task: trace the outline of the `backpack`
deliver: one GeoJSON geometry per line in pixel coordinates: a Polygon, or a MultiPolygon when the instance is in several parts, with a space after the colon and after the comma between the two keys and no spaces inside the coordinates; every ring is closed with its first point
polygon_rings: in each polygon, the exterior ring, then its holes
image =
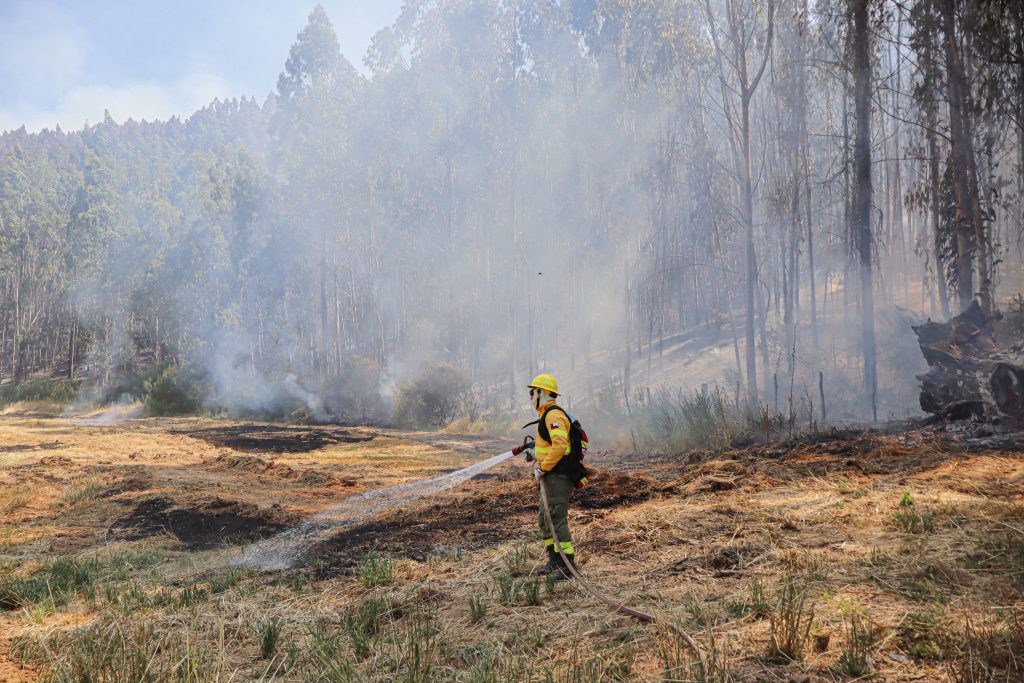
{"type": "Polygon", "coordinates": [[[561,458],[558,463],[552,471],[567,475],[577,488],[581,488],[587,484],[589,472],[583,464],[589,444],[588,437],[579,420],[574,418],[562,408],[556,405],[549,406],[540,418],[523,426],[523,429],[538,424],[538,433],[546,441],[552,441],[546,424],[546,416],[553,410],[557,409],[565,414],[569,422],[569,432],[570,452],[561,458]]]}

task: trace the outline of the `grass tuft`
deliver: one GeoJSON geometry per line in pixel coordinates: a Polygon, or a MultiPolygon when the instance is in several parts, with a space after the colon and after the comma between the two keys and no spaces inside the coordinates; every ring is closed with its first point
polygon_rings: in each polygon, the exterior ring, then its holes
{"type": "Polygon", "coordinates": [[[774,661],[801,661],[814,623],[814,608],[809,599],[809,590],[801,580],[791,575],[782,576],[775,593],[770,614],[770,638],[768,658],[774,661]]]}
{"type": "Polygon", "coordinates": [[[273,658],[277,651],[281,633],[281,619],[274,617],[263,622],[260,629],[261,659],[269,659],[273,658]]]}
{"type": "Polygon", "coordinates": [[[853,678],[863,678],[874,672],[874,667],[871,654],[877,640],[875,631],[863,616],[857,611],[850,609],[844,615],[844,626],[845,638],[841,655],[836,665],[836,671],[841,674],[853,678]]]}
{"type": "Polygon", "coordinates": [[[105,490],[106,486],[99,477],[91,476],[73,482],[70,489],[61,497],[61,503],[69,507],[74,507],[82,504],[86,504],[94,500],[105,490]]]}
{"type": "Polygon", "coordinates": [[[469,599],[470,617],[471,623],[477,623],[485,617],[487,613],[487,607],[480,596],[476,595],[471,595],[469,599]]]}
{"type": "Polygon", "coordinates": [[[395,580],[395,570],[393,561],[390,557],[378,554],[375,550],[366,555],[356,571],[357,576],[366,588],[371,588],[382,586],[387,586],[393,584],[395,580]]]}
{"type": "Polygon", "coordinates": [[[896,527],[906,533],[913,534],[923,534],[932,532],[934,528],[934,515],[928,510],[919,510],[910,493],[906,492],[902,496],[898,510],[893,514],[893,521],[896,527]]]}

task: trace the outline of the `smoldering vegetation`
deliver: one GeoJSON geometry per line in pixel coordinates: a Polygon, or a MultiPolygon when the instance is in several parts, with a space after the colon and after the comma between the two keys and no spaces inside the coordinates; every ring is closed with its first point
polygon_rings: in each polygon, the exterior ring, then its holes
{"type": "Polygon", "coordinates": [[[855,119],[851,15],[845,2],[570,3],[412,2],[371,41],[362,74],[339,50],[335,30],[319,5],[287,55],[276,89],[264,99],[218,100],[184,120],[116,123],[111,117],[77,131],[9,131],[0,136],[0,388],[6,400],[67,398],[69,383],[83,404],[143,400],[152,415],[207,410],[245,416],[437,426],[459,419],[466,429],[501,429],[529,377],[541,370],[557,373],[571,408],[625,439],[685,444],[731,438],[729,424],[770,432],[849,420],[917,414],[915,373],[925,369],[909,325],[962,309],[977,292],[992,313],[1020,289],[1022,193],[1020,74],[1006,66],[1022,30],[1005,2],[942,20],[948,2],[929,0],[889,7],[872,21],[870,121],[855,119]],[[870,122],[871,221],[854,229],[854,133],[870,122]],[[970,83],[940,51],[947,32],[969,55],[970,83]],[[874,312],[874,339],[862,335],[864,312],[874,312]],[[873,294],[857,280],[866,270],[873,294]]]}

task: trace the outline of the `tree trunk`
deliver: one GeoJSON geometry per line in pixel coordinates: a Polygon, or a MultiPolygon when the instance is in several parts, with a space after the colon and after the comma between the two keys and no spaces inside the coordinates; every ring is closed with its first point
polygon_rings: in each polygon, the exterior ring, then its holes
{"type": "Polygon", "coordinates": [[[936,275],[936,287],[938,291],[943,318],[947,320],[950,316],[949,299],[947,288],[945,268],[941,252],[940,237],[941,233],[940,216],[941,191],[940,186],[941,180],[938,143],[935,131],[937,120],[935,109],[933,104],[929,109],[928,118],[928,137],[930,185],[930,214],[933,233],[933,246],[936,275]]]}
{"type": "Polygon", "coordinates": [[[947,98],[949,107],[953,190],[956,204],[957,290],[960,311],[966,310],[974,298],[973,267],[972,259],[975,249],[975,218],[973,211],[974,202],[970,196],[969,179],[970,159],[968,141],[965,136],[964,116],[966,115],[963,88],[963,73],[955,27],[955,13],[954,0],[940,0],[939,5],[942,21],[943,38],[947,76],[947,98]]]}
{"type": "Polygon", "coordinates": [[[759,401],[757,378],[755,339],[755,300],[756,258],[753,235],[752,194],[752,173],[750,127],[750,97],[744,94],[742,101],[741,140],[743,163],[741,182],[743,216],[744,222],[744,284],[747,393],[748,403],[752,406],[759,401]]]}
{"type": "Polygon", "coordinates": [[[877,421],[877,383],[872,271],[873,267],[871,222],[870,217],[872,196],[870,127],[871,123],[871,73],[868,16],[868,0],[852,0],[853,29],[855,108],[856,125],[854,149],[856,181],[854,187],[851,230],[859,267],[862,311],[861,332],[865,402],[870,405],[873,419],[877,421]]]}

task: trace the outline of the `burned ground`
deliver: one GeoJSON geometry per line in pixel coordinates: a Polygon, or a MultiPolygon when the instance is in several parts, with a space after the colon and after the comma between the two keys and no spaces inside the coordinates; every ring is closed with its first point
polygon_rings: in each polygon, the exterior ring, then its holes
{"type": "MultiPolygon", "coordinates": [[[[535,481],[503,473],[465,484],[458,492],[441,495],[435,503],[398,510],[338,533],[312,547],[300,560],[300,564],[315,565],[324,577],[353,566],[371,550],[422,561],[431,554],[458,550],[468,552],[514,539],[533,539],[537,536],[538,495],[535,481]]],[[[574,493],[571,505],[576,522],[588,523],[600,520],[608,511],[645,501],[658,494],[660,487],[657,481],[644,475],[607,472],[597,473],[592,484],[574,493]]]]}
{"type": "Polygon", "coordinates": [[[330,445],[345,443],[363,443],[374,439],[373,434],[342,427],[316,427],[258,424],[237,424],[229,426],[184,430],[179,433],[220,446],[224,446],[238,451],[260,453],[304,453],[314,451],[330,445]]]}
{"type": "Polygon", "coordinates": [[[252,504],[217,498],[201,502],[194,507],[183,507],[166,498],[147,498],[136,504],[130,513],[117,519],[111,528],[124,540],[136,540],[160,534],[168,533],[190,551],[206,550],[226,545],[253,542],[275,534],[300,522],[301,516],[285,512],[278,504],[262,509],[252,504]]]}

